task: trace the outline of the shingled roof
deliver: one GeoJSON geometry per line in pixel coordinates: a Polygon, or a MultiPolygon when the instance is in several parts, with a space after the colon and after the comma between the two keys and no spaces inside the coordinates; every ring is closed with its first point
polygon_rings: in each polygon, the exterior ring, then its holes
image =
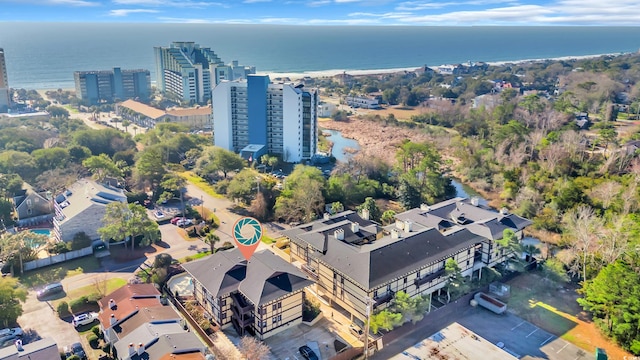
{"type": "Polygon", "coordinates": [[[516,215],[499,212],[485,206],[472,204],[468,199],[456,198],[427,207],[413,209],[396,215],[396,220],[402,224],[403,229],[397,229],[396,225],[391,225],[385,228],[385,236],[381,233],[377,224],[362,218],[354,211],[347,211],[281,232],[295,243],[306,248],[310,246],[317,251],[309,252],[309,256],[316,258],[354,281],[365,289],[373,289],[413,271],[443,260],[486,239],[494,240],[501,238],[504,229],[521,230],[532,222],[516,215]]]}
{"type": "Polygon", "coordinates": [[[266,250],[256,252],[248,262],[238,249],[234,249],[218,252],[204,259],[183,264],[184,269],[193,276],[194,280],[202,284],[212,296],[218,297],[238,291],[255,305],[261,305],[311,285],[312,281],[308,280],[305,274],[270,251],[266,250]]]}

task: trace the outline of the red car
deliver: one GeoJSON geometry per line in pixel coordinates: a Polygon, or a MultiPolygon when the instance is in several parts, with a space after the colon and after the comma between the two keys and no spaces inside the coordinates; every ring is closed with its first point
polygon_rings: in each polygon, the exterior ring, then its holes
{"type": "Polygon", "coordinates": [[[175,225],[179,220],[183,219],[183,217],[179,216],[175,217],[170,220],[170,223],[175,225]]]}

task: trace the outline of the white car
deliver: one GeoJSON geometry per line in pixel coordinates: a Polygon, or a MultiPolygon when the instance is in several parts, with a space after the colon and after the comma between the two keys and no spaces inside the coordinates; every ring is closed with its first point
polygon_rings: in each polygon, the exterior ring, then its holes
{"type": "Polygon", "coordinates": [[[98,314],[96,313],[86,313],[75,316],[72,322],[72,323],[76,328],[80,326],[87,325],[92,323],[98,318],[98,314]]]}
{"type": "Polygon", "coordinates": [[[159,210],[155,211],[153,213],[156,218],[159,219],[163,218],[165,216],[163,212],[159,210]]]}
{"type": "Polygon", "coordinates": [[[190,225],[194,222],[193,221],[192,219],[186,219],[182,218],[184,219],[179,219],[176,223],[177,226],[181,227],[190,225]]]}

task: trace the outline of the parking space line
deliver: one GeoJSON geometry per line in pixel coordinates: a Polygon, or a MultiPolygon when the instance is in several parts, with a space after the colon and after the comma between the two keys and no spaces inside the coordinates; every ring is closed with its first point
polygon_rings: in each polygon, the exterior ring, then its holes
{"type": "Polygon", "coordinates": [[[514,330],[525,323],[525,321],[522,321],[522,322],[512,328],[511,329],[512,332],[514,330]]]}
{"type": "Polygon", "coordinates": [[[527,335],[526,338],[527,338],[533,334],[537,331],[538,331],[538,328],[535,328],[532,332],[527,335]]]}
{"type": "Polygon", "coordinates": [[[541,343],[540,346],[543,346],[544,345],[551,340],[554,336],[552,334],[551,336],[541,343]]]}
{"type": "Polygon", "coordinates": [[[563,347],[556,352],[557,353],[559,353],[566,348],[569,344],[568,341],[563,347]]]}

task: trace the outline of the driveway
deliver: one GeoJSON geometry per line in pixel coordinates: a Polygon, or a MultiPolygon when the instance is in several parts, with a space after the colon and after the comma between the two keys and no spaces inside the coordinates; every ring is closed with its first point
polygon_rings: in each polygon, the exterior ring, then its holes
{"type": "Polygon", "coordinates": [[[51,306],[51,302],[43,301],[39,301],[36,297],[36,291],[30,290],[26,301],[23,305],[23,314],[18,319],[19,324],[25,332],[27,340],[36,340],[40,338],[50,337],[55,341],[60,349],[70,344],[81,341],[79,334],[71,324],[60,319],[55,311],[51,306]]]}

